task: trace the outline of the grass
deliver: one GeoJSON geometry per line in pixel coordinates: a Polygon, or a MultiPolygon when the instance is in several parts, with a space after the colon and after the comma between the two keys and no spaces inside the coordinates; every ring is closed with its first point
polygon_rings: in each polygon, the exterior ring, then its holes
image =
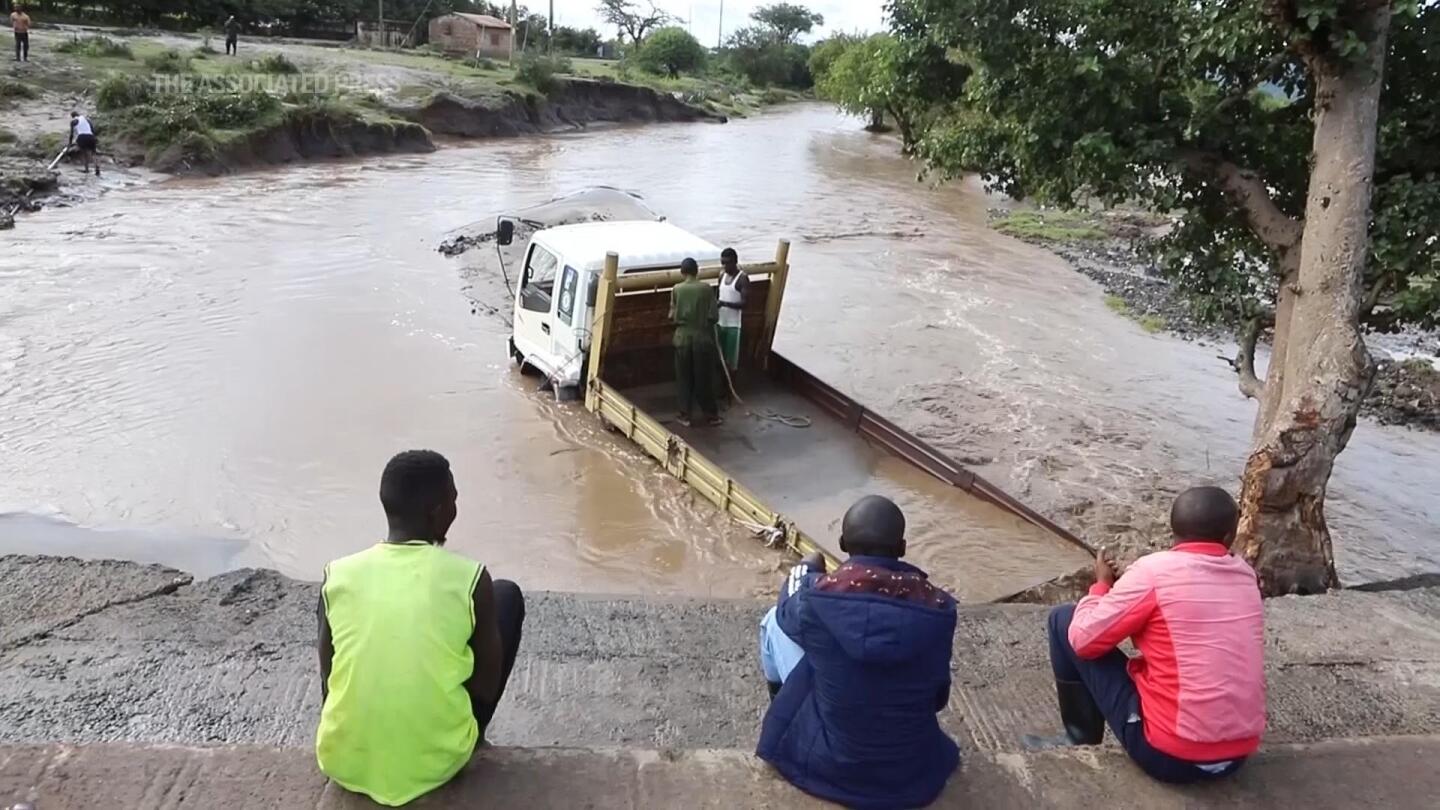
{"type": "Polygon", "coordinates": [[[277,53],[270,53],[257,60],[251,61],[250,66],[255,72],[278,75],[297,75],[301,73],[300,68],[283,54],[277,53]]]}
{"type": "Polygon", "coordinates": [[[1167,327],[1167,323],[1162,317],[1149,313],[1137,316],[1129,303],[1119,296],[1112,294],[1107,294],[1104,299],[1104,303],[1107,308],[1119,315],[1135,320],[1144,331],[1151,334],[1156,334],[1164,331],[1167,327]]]}
{"type": "Polygon", "coordinates": [[[13,144],[19,141],[17,134],[7,129],[0,128],[0,144],[13,144]]]}
{"type": "Polygon", "coordinates": [[[39,91],[29,85],[7,77],[0,77],[0,104],[5,104],[12,101],[26,99],[34,99],[39,97],[39,91]]]}
{"type": "Polygon", "coordinates": [[[134,54],[130,45],[102,36],[88,36],[66,40],[55,47],[56,51],[80,57],[97,58],[103,58],[134,59],[134,54]]]}
{"type": "Polygon", "coordinates": [[[146,56],[142,60],[145,66],[155,73],[171,75],[177,75],[189,72],[191,68],[191,58],[174,49],[166,49],[159,52],[146,56]]]}
{"type": "Polygon", "coordinates": [[[993,227],[998,231],[1017,238],[1045,242],[1063,242],[1096,241],[1106,238],[1106,232],[1095,215],[1078,211],[1041,211],[1019,210],[997,220],[993,227]]]}

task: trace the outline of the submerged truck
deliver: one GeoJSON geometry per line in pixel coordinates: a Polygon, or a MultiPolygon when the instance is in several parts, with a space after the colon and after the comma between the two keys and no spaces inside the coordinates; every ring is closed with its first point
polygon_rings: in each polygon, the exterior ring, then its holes
{"type": "MultiPolygon", "coordinates": [[[[979,521],[991,533],[1029,535],[1022,539],[1092,552],[1086,543],[981,477],[773,350],[790,270],[790,243],[780,240],[771,261],[741,265],[750,283],[742,314],[741,364],[726,424],[718,428],[684,427],[664,416],[676,413],[669,301],[683,259],[693,258],[701,265],[700,279],[712,282],[720,276],[720,247],[662,220],[588,222],[537,229],[518,255],[518,282],[513,289],[513,326],[507,349],[518,366],[540,372],[563,399],[583,400],[583,407],[640,448],[676,478],[773,545],[801,555],[819,551],[834,565],[841,551],[829,531],[854,494],[897,488],[926,496],[967,500],[951,522],[979,521]]],[[[501,248],[514,246],[519,219],[500,217],[495,236],[501,248]]]]}

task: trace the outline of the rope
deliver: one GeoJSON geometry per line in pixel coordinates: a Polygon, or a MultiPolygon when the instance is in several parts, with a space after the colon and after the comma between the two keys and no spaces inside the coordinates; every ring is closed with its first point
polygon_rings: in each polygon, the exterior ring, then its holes
{"type": "Polygon", "coordinates": [[[752,523],[735,517],[736,522],[748,529],[756,536],[762,538],[768,548],[777,548],[783,545],[785,538],[785,531],[780,526],[768,526],[752,523]]]}
{"type": "MultiPolygon", "coordinates": [[[[773,421],[779,424],[796,429],[804,429],[813,426],[813,420],[806,416],[786,414],[771,408],[763,408],[758,411],[746,406],[746,413],[751,416],[763,420],[773,421]]],[[[737,392],[719,339],[718,324],[713,331],[714,341],[729,391],[737,404],[745,405],[744,401],[737,392]]]]}

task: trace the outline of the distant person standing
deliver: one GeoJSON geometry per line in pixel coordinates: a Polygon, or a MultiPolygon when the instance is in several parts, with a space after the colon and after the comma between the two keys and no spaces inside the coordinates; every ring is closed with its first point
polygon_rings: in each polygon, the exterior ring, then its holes
{"type": "Polygon", "coordinates": [[[231,15],[224,24],[226,55],[238,55],[238,36],[241,29],[241,25],[235,16],[231,15]]]}
{"type": "Polygon", "coordinates": [[[29,34],[31,23],[31,17],[27,14],[24,6],[16,5],[9,17],[15,40],[15,62],[28,61],[29,45],[29,34]]]}
{"type": "Polygon", "coordinates": [[[713,387],[715,372],[715,326],[719,317],[715,292],[711,286],[698,280],[698,264],[692,257],[682,261],[681,272],[684,279],[672,289],[670,318],[675,327],[673,340],[680,424],[689,428],[697,405],[704,414],[707,425],[714,426],[721,424],[713,387]]]}
{"type": "Polygon", "coordinates": [[[733,248],[726,248],[722,253],[721,261],[723,270],[718,289],[719,303],[718,323],[720,348],[726,367],[733,373],[739,369],[743,312],[749,281],[747,275],[738,268],[738,255],[733,248]]]}
{"type": "Polygon", "coordinates": [[[83,159],[83,171],[88,174],[93,160],[96,177],[100,176],[99,160],[97,155],[98,141],[92,124],[88,118],[77,111],[72,111],[69,136],[67,147],[72,146],[78,149],[83,159]]]}

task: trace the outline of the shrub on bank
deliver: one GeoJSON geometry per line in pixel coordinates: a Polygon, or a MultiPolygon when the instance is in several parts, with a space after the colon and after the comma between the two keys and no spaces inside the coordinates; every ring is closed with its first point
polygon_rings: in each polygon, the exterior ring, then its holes
{"type": "Polygon", "coordinates": [[[0,104],[21,99],[33,99],[39,96],[38,91],[29,85],[7,77],[0,77],[0,104]]]}
{"type": "Polygon", "coordinates": [[[256,72],[281,75],[291,75],[300,73],[300,68],[283,54],[277,53],[271,53],[251,62],[251,68],[256,72]]]}
{"type": "Polygon", "coordinates": [[[104,36],[90,36],[73,38],[65,41],[56,46],[57,51],[77,56],[95,58],[112,58],[133,59],[134,55],[129,45],[114,40],[104,36]]]}
{"type": "Polygon", "coordinates": [[[191,67],[190,58],[174,49],[167,49],[156,54],[148,56],[143,60],[145,65],[153,71],[157,73],[174,75],[189,72],[191,67]]]}
{"type": "Polygon", "coordinates": [[[546,95],[552,94],[560,86],[558,75],[572,72],[573,67],[571,62],[567,57],[546,56],[535,54],[526,54],[520,58],[516,73],[517,80],[546,95]]]}
{"type": "Polygon", "coordinates": [[[97,108],[102,111],[110,111],[121,110],[148,103],[152,97],[152,84],[149,80],[139,77],[112,73],[102,80],[97,87],[96,102],[97,108]]]}

